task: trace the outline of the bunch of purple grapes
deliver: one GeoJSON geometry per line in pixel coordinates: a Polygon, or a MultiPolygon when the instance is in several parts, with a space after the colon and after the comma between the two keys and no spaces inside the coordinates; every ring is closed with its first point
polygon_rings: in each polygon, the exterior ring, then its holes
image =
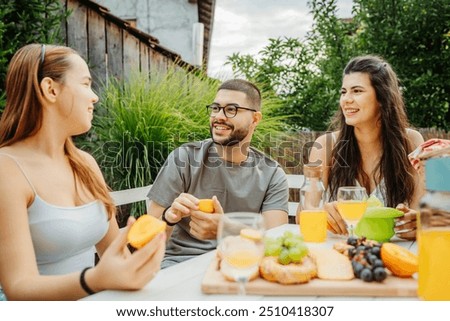
{"type": "Polygon", "coordinates": [[[381,258],[381,244],[375,241],[366,240],[366,238],[349,237],[347,240],[347,244],[352,246],[347,253],[351,261],[355,277],[367,282],[373,282],[371,281],[381,282],[386,279],[387,273],[383,262],[381,258]]]}

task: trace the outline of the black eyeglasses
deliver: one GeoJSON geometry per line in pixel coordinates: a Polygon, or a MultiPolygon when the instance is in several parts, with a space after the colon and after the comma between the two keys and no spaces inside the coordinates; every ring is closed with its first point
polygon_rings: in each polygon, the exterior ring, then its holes
{"type": "Polygon", "coordinates": [[[231,118],[235,117],[239,109],[249,110],[250,111],[257,112],[257,110],[245,107],[242,107],[237,104],[229,104],[223,107],[218,104],[212,103],[214,104],[207,105],[206,107],[210,117],[216,117],[217,114],[222,110],[227,118],[231,118]]]}

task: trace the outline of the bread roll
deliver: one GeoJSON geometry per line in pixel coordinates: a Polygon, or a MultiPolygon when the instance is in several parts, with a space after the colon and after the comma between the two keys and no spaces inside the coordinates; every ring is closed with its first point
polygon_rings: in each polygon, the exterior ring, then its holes
{"type": "Polygon", "coordinates": [[[316,266],[313,261],[309,256],[304,257],[301,263],[292,263],[285,265],[280,264],[277,257],[270,256],[263,259],[260,265],[260,273],[263,278],[269,281],[276,282],[283,284],[294,284],[305,283],[316,276],[317,272],[316,266]]]}

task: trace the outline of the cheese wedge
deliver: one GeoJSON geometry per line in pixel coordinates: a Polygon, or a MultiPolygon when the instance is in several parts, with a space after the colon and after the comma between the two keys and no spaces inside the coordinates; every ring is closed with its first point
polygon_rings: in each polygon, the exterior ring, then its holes
{"type": "Polygon", "coordinates": [[[333,249],[319,248],[310,248],[310,254],[314,260],[316,264],[317,268],[317,275],[320,279],[333,280],[350,280],[354,278],[354,275],[352,267],[351,262],[346,256],[340,253],[333,249]]]}

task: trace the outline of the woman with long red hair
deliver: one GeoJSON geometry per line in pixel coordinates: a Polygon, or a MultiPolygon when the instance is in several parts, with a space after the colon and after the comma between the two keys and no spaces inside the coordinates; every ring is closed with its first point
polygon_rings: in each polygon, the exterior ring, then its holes
{"type": "Polygon", "coordinates": [[[99,167],[93,157],[75,146],[71,137],[87,132],[91,128],[94,106],[99,97],[91,89],[92,79],[86,62],[72,49],[62,46],[31,44],[20,48],[10,62],[6,80],[6,105],[0,124],[0,284],[8,300],[74,300],[105,289],[139,289],[149,282],[159,270],[165,247],[165,236],[163,232],[146,246],[131,254],[126,245],[126,231],[120,233],[115,215],[115,207],[99,167]],[[93,264],[96,251],[100,258],[97,265],[93,264]]]}

